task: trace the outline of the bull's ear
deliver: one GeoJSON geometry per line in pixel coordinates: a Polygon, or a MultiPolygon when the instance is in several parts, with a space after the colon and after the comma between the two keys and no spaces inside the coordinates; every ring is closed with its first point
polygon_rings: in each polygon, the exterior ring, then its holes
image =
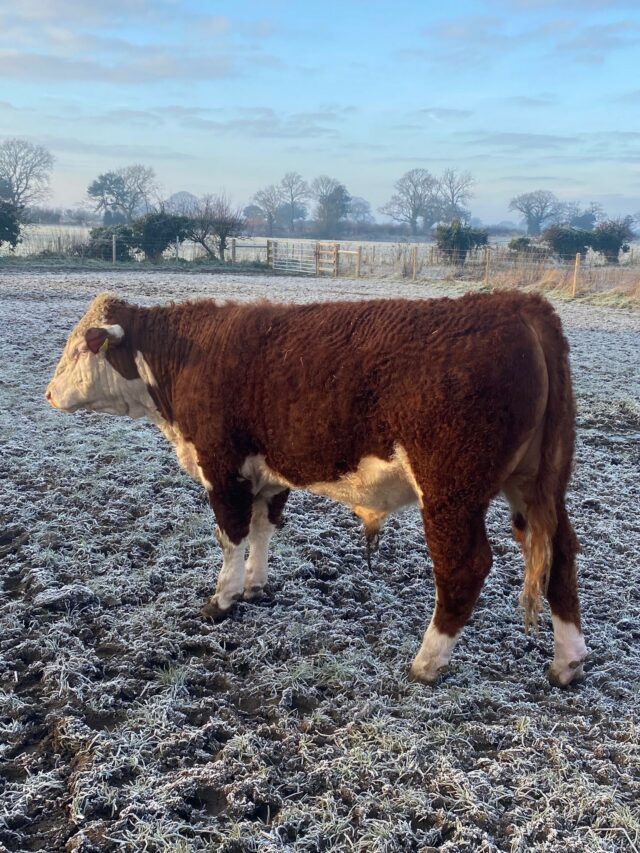
{"type": "Polygon", "coordinates": [[[124,336],[124,331],[121,326],[116,325],[101,327],[93,327],[88,329],[85,334],[85,341],[89,350],[95,354],[106,351],[110,347],[117,346],[122,340],[124,336]]]}

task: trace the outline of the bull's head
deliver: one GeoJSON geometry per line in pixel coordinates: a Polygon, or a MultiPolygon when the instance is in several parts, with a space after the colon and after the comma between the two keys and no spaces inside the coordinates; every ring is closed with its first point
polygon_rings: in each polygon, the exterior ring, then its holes
{"type": "Polygon", "coordinates": [[[128,346],[130,370],[116,369],[124,360],[111,358],[108,351],[126,347],[125,331],[121,325],[108,322],[109,310],[115,304],[124,305],[121,301],[107,294],[102,294],[94,300],[69,337],[45,396],[53,407],[69,412],[85,409],[112,414],[139,417],[148,414],[149,407],[153,405],[145,383],[141,380],[135,365],[135,355],[128,346]]]}

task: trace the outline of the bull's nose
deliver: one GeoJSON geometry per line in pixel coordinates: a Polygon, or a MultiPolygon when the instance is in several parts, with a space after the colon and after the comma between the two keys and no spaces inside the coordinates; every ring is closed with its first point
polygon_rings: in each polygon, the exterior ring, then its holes
{"type": "Polygon", "coordinates": [[[52,397],[51,393],[48,389],[46,392],[46,399],[50,401],[52,397]]]}
{"type": "Polygon", "coordinates": [[[52,394],[50,390],[45,391],[45,397],[48,402],[55,408],[58,408],[54,400],[53,399],[52,394]]]}

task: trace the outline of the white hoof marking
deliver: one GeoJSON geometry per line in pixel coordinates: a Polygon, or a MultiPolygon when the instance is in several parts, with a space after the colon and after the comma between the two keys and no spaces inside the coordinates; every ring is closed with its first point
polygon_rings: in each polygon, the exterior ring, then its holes
{"type": "Polygon", "coordinates": [[[410,673],[413,678],[427,682],[434,682],[448,665],[454,647],[459,637],[461,632],[452,637],[439,631],[434,625],[432,620],[426,632],[420,649],[412,664],[410,673]]]}
{"type": "Polygon", "coordinates": [[[554,631],[554,658],[548,672],[549,679],[554,683],[560,686],[565,686],[575,679],[581,677],[583,673],[582,664],[587,655],[587,651],[583,635],[573,623],[566,622],[552,613],[552,619],[554,631]]]}

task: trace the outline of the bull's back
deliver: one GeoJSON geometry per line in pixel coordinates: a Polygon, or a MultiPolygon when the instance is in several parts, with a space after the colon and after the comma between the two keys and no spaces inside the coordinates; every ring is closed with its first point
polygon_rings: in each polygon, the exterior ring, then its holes
{"type": "Polygon", "coordinates": [[[269,455],[272,464],[287,471],[298,481],[330,480],[356,469],[364,456],[391,459],[397,444],[431,460],[431,467],[447,464],[447,468],[472,455],[485,460],[488,472],[497,466],[497,458],[509,453],[530,426],[542,387],[531,334],[518,309],[528,303],[527,297],[505,298],[501,295],[474,295],[456,300],[384,300],[348,303],[329,303],[280,309],[276,305],[244,322],[241,348],[248,360],[244,383],[234,383],[233,404],[237,413],[245,396],[244,424],[253,432],[256,448],[269,455]]]}

